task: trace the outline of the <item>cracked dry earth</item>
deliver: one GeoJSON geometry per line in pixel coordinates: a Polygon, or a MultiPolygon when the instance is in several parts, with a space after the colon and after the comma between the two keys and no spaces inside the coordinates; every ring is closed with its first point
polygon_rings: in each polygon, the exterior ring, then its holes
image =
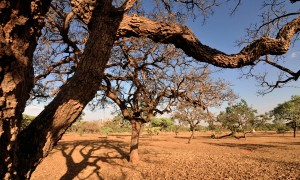
{"type": "Polygon", "coordinates": [[[177,138],[171,133],[167,133],[151,137],[146,134],[141,136],[139,149],[141,161],[137,164],[130,164],[126,158],[129,150],[130,134],[114,134],[107,137],[97,134],[86,134],[82,136],[75,134],[66,134],[47,158],[38,167],[32,176],[32,180],[51,180],[60,179],[64,180],[79,179],[151,179],[155,180],[160,179],[255,179],[294,179],[300,180],[300,136],[294,139],[290,133],[284,135],[271,132],[258,132],[253,135],[248,135],[247,139],[235,139],[231,138],[221,139],[210,139],[211,132],[198,132],[191,144],[187,144],[189,133],[180,133],[177,138]]]}

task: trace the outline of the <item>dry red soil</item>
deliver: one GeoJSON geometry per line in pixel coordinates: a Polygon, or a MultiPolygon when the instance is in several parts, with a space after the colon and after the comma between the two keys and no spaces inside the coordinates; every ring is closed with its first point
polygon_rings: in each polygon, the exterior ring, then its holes
{"type": "Polygon", "coordinates": [[[300,137],[294,139],[290,133],[285,135],[272,133],[273,132],[263,133],[259,132],[248,136],[246,140],[230,138],[222,139],[210,139],[211,132],[197,133],[191,144],[187,144],[189,133],[180,133],[176,138],[174,134],[165,134],[151,137],[146,134],[141,136],[139,149],[141,161],[137,164],[132,164],[127,161],[127,154],[129,150],[130,134],[114,134],[107,137],[97,134],[86,134],[82,136],[75,134],[66,134],[50,154],[38,167],[32,176],[32,180],[79,179],[151,179],[222,179],[300,179],[300,137]]]}

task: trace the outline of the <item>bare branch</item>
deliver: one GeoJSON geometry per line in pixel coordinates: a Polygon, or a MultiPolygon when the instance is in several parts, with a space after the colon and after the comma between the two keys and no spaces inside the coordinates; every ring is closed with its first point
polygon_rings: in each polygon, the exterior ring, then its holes
{"type": "Polygon", "coordinates": [[[276,68],[288,73],[293,76],[295,76],[297,73],[294,72],[289,69],[278,64],[272,61],[267,58],[265,61],[267,63],[275,67],[276,67],[276,68]]]}
{"type": "Polygon", "coordinates": [[[264,23],[258,27],[257,31],[258,31],[263,27],[272,23],[273,23],[278,20],[289,16],[299,15],[300,13],[300,12],[293,12],[295,13],[291,13],[285,14],[281,16],[279,16],[265,23],[264,23]]]}
{"type": "Polygon", "coordinates": [[[45,78],[51,73],[52,73],[55,68],[61,66],[63,64],[69,63],[70,62],[74,60],[73,58],[69,57],[70,58],[65,58],[55,63],[48,67],[47,66],[47,70],[41,74],[37,75],[34,79],[35,84],[38,80],[39,80],[43,78],[45,78]]]}
{"type": "Polygon", "coordinates": [[[172,23],[165,23],[158,21],[154,21],[150,19],[143,17],[124,15],[123,21],[122,21],[117,35],[124,37],[128,37],[132,36],[139,37],[147,37],[155,41],[155,42],[170,43],[174,44],[177,48],[181,48],[186,54],[201,62],[206,62],[220,67],[237,68],[248,65],[253,65],[255,61],[259,59],[260,57],[268,54],[273,55],[281,55],[287,52],[289,49],[292,37],[300,30],[300,18],[296,18],[284,26],[278,33],[276,38],[266,37],[262,37],[244,48],[238,53],[229,55],[205,45],[201,43],[188,27],[182,26],[172,23]]]}
{"type": "MultiPolygon", "coordinates": [[[[60,16],[60,18],[64,19],[64,23],[62,28],[55,20],[51,20],[51,22],[55,24],[59,31],[61,36],[62,36],[64,42],[70,46],[74,49],[74,52],[80,52],[80,51],[75,42],[71,41],[68,36],[69,29],[71,20],[75,15],[75,13],[73,12],[71,12],[67,15],[65,15],[54,7],[52,4],[51,6],[56,13],[60,16]]],[[[48,19],[50,18],[48,15],[48,19]]]]}

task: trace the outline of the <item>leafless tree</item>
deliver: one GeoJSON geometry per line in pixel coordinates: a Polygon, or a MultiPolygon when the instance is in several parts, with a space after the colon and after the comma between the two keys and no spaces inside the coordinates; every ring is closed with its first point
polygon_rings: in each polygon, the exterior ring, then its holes
{"type": "MultiPolygon", "coordinates": [[[[136,163],[139,159],[138,152],[139,138],[141,131],[142,125],[147,122],[150,122],[152,118],[159,114],[171,112],[172,107],[176,105],[180,96],[184,96],[183,92],[180,89],[184,81],[184,77],[181,70],[184,69],[193,68],[190,64],[193,60],[188,60],[184,53],[175,49],[173,45],[166,45],[154,43],[148,39],[126,38],[116,44],[113,50],[111,61],[107,64],[106,71],[103,78],[103,83],[99,86],[103,93],[101,97],[105,98],[107,97],[117,105],[123,116],[126,120],[130,121],[132,127],[132,131],[130,149],[130,154],[129,158],[130,162],[136,163]]],[[[101,100],[100,102],[108,102],[105,100],[101,100]]]]}
{"type": "Polygon", "coordinates": [[[221,79],[215,80],[211,77],[213,73],[210,68],[206,67],[205,69],[199,70],[193,69],[186,72],[185,76],[186,80],[183,83],[185,94],[179,98],[179,104],[176,109],[175,113],[173,114],[173,118],[183,122],[187,122],[190,125],[191,135],[188,142],[189,144],[194,136],[195,128],[199,125],[201,121],[214,121],[215,119],[213,114],[209,110],[210,108],[219,107],[225,102],[232,102],[237,97],[230,88],[230,84],[221,79]]]}
{"type": "MultiPolygon", "coordinates": [[[[245,66],[252,66],[260,62],[261,57],[285,54],[298,33],[300,20],[297,12],[278,15],[278,11],[272,11],[273,15],[264,27],[280,19],[287,19],[281,23],[277,24],[274,33],[260,34],[249,42],[239,53],[229,55],[223,52],[202,44],[190,29],[182,24],[181,20],[190,16],[196,17],[201,16],[205,19],[213,12],[215,6],[220,4],[216,0],[174,1],[157,0],[154,5],[148,6],[147,10],[143,8],[143,4],[149,1],[135,0],[109,0],[95,1],[71,0],[68,7],[68,1],[53,1],[52,5],[50,0],[40,1],[36,0],[24,1],[2,0],[0,4],[0,68],[1,95],[0,100],[1,117],[0,126],[0,178],[13,179],[19,179],[30,178],[31,174],[39,163],[45,158],[67,129],[81,113],[84,107],[93,99],[101,84],[105,69],[110,57],[115,41],[121,38],[132,37],[142,37],[151,39],[156,42],[171,44],[184,51],[186,55],[192,57],[198,61],[209,63],[219,67],[238,68],[245,66]],[[52,32],[66,45],[54,47],[57,57],[52,63],[47,57],[44,61],[49,63],[42,71],[36,69],[37,74],[42,75],[35,78],[33,64],[40,65],[39,60],[44,53],[49,57],[53,55],[45,52],[37,53],[35,61],[33,55],[38,43],[47,41],[38,41],[46,21],[56,31],[52,32]],[[21,131],[20,129],[23,111],[30,96],[30,91],[37,95],[44,96],[54,95],[52,100],[28,127],[21,131]],[[45,85],[42,79],[49,75],[53,72],[61,72],[62,76],[52,77],[60,80],[62,85],[58,89],[41,94],[45,85]],[[83,37],[87,37],[84,33],[88,33],[88,39],[82,41],[82,45],[76,38],[79,31],[73,31],[77,33],[72,35],[73,28],[68,27],[81,28],[83,37]],[[50,6],[49,17],[45,18],[50,6]],[[34,83],[38,84],[33,90],[34,83]]],[[[277,81],[279,84],[298,79],[300,72],[296,70],[292,70],[277,63],[272,66],[289,75],[288,79],[277,81]]],[[[270,8],[285,4],[275,4],[280,1],[273,0],[270,8]]],[[[49,36],[46,40],[52,43],[57,42],[49,36]]]]}
{"type": "Polygon", "coordinates": [[[201,121],[204,121],[213,117],[210,117],[208,112],[206,111],[201,107],[189,106],[184,106],[181,105],[177,106],[177,110],[173,116],[173,118],[178,120],[182,122],[186,122],[189,124],[191,133],[191,136],[189,137],[188,144],[190,144],[192,139],[194,138],[194,135],[196,127],[200,124],[201,121]]]}

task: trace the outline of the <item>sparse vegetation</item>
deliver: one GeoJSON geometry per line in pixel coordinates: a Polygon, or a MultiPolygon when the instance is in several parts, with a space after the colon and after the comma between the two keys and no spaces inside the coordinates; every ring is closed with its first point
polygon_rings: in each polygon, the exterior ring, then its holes
{"type": "MultiPolygon", "coordinates": [[[[137,151],[142,124],[148,122],[156,115],[171,111],[173,106],[179,101],[179,95],[187,94],[185,80],[195,80],[194,76],[182,73],[181,65],[195,68],[208,67],[209,64],[223,68],[234,68],[249,67],[244,75],[248,77],[255,77],[265,89],[262,94],[272,91],[292,81],[297,81],[300,76],[299,66],[281,61],[293,43],[299,41],[300,21],[299,12],[290,12],[294,0],[287,1],[267,0],[263,3],[262,12],[255,12],[261,19],[257,20],[258,24],[247,28],[246,36],[239,43],[241,52],[227,53],[209,46],[189,28],[191,21],[199,17],[206,21],[208,16],[213,15],[217,7],[226,3],[233,3],[231,15],[237,10],[242,1],[222,0],[195,0],[191,1],[159,0],[151,2],[144,0],[100,0],[96,1],[66,0],[3,0],[0,6],[0,118],[0,179],[28,179],[39,164],[47,157],[66,131],[77,119],[85,107],[96,97],[101,99],[99,105],[108,97],[118,105],[125,119],[131,122],[132,138],[130,152],[138,157],[137,151]],[[32,120],[21,117],[26,105],[32,100],[48,102],[42,112],[32,120]],[[267,73],[256,72],[257,65],[268,65],[279,74],[275,78],[267,73]],[[134,85],[124,87],[122,82],[132,81],[134,85]],[[124,95],[120,92],[128,90],[124,95]]],[[[78,121],[78,132],[96,133],[102,130],[91,122],[87,123],[78,121]]],[[[231,129],[227,122],[223,124],[234,133],[255,127],[248,122],[231,129]]],[[[290,122],[296,136],[299,119],[292,118],[290,122]]],[[[201,104],[203,99],[192,102],[189,95],[180,99],[189,101],[190,105],[201,104]]],[[[102,132],[117,131],[112,124],[106,124],[102,132]]],[[[211,90],[219,86],[207,86],[211,90]]],[[[291,117],[280,117],[286,120],[291,117]]],[[[194,87],[203,88],[197,85],[194,87]]]]}
{"type": "MultiPolygon", "coordinates": [[[[275,118],[276,121],[279,121],[284,123],[293,129],[294,133],[294,138],[296,137],[296,133],[299,126],[300,128],[300,96],[292,96],[290,100],[281,104],[280,104],[271,111],[273,112],[271,112],[275,118]]],[[[285,127],[282,126],[280,131],[284,131],[285,127]]]]}
{"type": "Polygon", "coordinates": [[[34,116],[23,114],[22,129],[26,128],[34,119],[36,117],[34,116]]]}
{"type": "Polygon", "coordinates": [[[299,167],[300,163],[299,159],[300,155],[300,143],[292,138],[292,132],[288,133],[283,136],[274,132],[257,132],[255,135],[249,134],[247,140],[237,140],[233,138],[222,139],[217,141],[209,138],[211,132],[198,132],[192,144],[186,145],[187,140],[190,136],[190,132],[181,132],[177,138],[171,133],[162,133],[152,137],[143,137],[143,145],[140,150],[142,158],[142,162],[132,168],[133,164],[126,162],[129,141],[131,136],[127,133],[122,136],[116,135],[114,138],[100,139],[98,134],[93,134],[89,136],[81,137],[75,134],[67,135],[63,137],[63,141],[60,141],[55,149],[42,163],[33,175],[33,180],[50,179],[61,179],[62,176],[66,179],[117,179],[154,179],[174,179],[182,180],[189,179],[193,180],[200,179],[206,180],[213,179],[225,179],[225,177],[238,180],[247,179],[278,179],[279,175],[283,179],[298,179],[300,175],[299,167]]]}
{"type": "Polygon", "coordinates": [[[217,118],[217,121],[221,123],[224,128],[231,131],[229,134],[223,136],[217,137],[220,138],[226,137],[228,136],[232,136],[236,138],[242,138],[240,137],[246,138],[246,133],[252,132],[252,131],[255,127],[255,123],[257,110],[249,106],[246,101],[242,99],[240,102],[230,106],[226,107],[226,111],[221,111],[217,118]],[[240,133],[239,132],[243,133],[243,136],[236,136],[236,133],[240,133]]]}

